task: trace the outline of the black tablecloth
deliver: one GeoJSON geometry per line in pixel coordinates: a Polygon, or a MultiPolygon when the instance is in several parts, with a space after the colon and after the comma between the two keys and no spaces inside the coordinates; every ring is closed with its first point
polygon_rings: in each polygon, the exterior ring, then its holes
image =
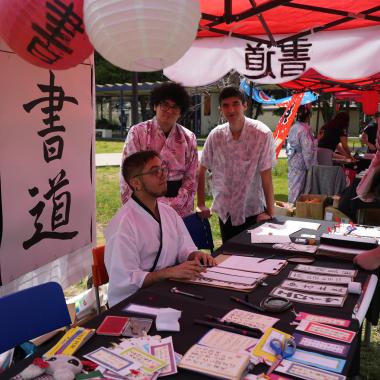
{"type": "MultiPolygon", "coordinates": [[[[238,304],[230,299],[231,295],[243,297],[244,293],[230,290],[177,282],[173,281],[166,281],[141,290],[132,296],[86,324],[90,328],[96,328],[106,315],[134,315],[123,311],[126,305],[130,303],[159,307],[171,307],[182,311],[182,316],[180,320],[181,331],[177,333],[169,333],[157,332],[153,324],[150,335],[172,336],[175,350],[182,355],[210,329],[193,323],[195,319],[204,319],[204,314],[210,314],[221,317],[233,308],[238,308],[250,311],[254,311],[243,305],[238,304]],[[170,288],[176,286],[182,290],[204,296],[205,300],[199,300],[184,296],[170,293],[170,288]]],[[[224,244],[216,253],[220,253],[226,250],[232,252],[246,254],[253,251],[257,257],[275,254],[277,258],[289,257],[289,252],[274,250],[269,244],[250,244],[250,234],[243,232],[224,244]]],[[[349,294],[343,308],[337,308],[294,303],[297,313],[301,311],[351,320],[350,330],[359,331],[358,323],[351,319],[353,309],[358,299],[358,295],[349,294]]],[[[296,264],[289,263],[277,276],[268,276],[266,280],[267,286],[260,286],[252,291],[249,295],[250,302],[257,304],[268,295],[273,288],[284,280],[296,264]]],[[[352,375],[358,373],[360,362],[360,339],[358,334],[352,343],[343,374],[352,375]]],[[[80,357],[100,346],[108,346],[113,342],[117,342],[119,338],[103,336],[95,336],[75,355],[80,357]]],[[[294,320],[294,314],[289,310],[280,314],[264,313],[281,319],[274,327],[292,334],[296,327],[289,324],[294,320]]],[[[313,265],[352,269],[354,264],[319,256],[313,265]]],[[[192,379],[202,379],[207,377],[180,369],[178,375],[169,378],[192,379]]],[[[355,280],[364,283],[370,273],[360,270],[355,280]]],[[[322,225],[316,234],[320,236],[333,222],[319,221],[322,225]]],[[[26,363],[22,363],[6,373],[7,378],[19,372],[26,363]]],[[[312,230],[302,230],[292,235],[292,239],[303,233],[316,233],[312,230]]],[[[267,366],[260,365],[255,368],[254,373],[260,373],[267,369],[267,366]]],[[[279,218],[280,223],[288,218],[279,218]]]]}

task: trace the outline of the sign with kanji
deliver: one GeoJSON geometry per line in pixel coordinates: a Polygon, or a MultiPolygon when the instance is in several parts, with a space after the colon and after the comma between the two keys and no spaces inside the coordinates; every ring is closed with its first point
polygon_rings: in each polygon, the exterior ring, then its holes
{"type": "MultiPolygon", "coordinates": [[[[0,181],[1,187],[0,218],[0,257],[1,285],[5,285],[25,274],[64,256],[73,256],[78,251],[94,244],[95,228],[95,200],[93,158],[93,141],[94,127],[92,97],[93,76],[91,64],[82,64],[70,70],[53,71],[36,67],[23,61],[10,51],[1,51],[0,56],[0,86],[4,92],[0,108],[0,181]]],[[[70,270],[74,272],[77,268],[65,268],[63,264],[56,280],[70,270]]]]}

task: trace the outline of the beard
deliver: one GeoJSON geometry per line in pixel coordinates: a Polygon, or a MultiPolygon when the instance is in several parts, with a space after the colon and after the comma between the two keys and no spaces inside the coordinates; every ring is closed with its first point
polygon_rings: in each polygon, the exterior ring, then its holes
{"type": "Polygon", "coordinates": [[[164,185],[154,189],[148,186],[145,185],[147,184],[142,183],[142,186],[145,193],[153,197],[158,198],[164,196],[167,192],[167,182],[165,181],[164,185]]]}

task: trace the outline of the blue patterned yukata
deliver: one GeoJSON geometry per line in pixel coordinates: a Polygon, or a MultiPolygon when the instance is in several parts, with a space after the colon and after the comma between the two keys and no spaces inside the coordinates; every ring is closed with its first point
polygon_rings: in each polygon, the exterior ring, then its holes
{"type": "Polygon", "coordinates": [[[308,123],[296,122],[292,127],[289,133],[286,150],[288,157],[288,201],[294,203],[299,196],[304,191],[307,172],[313,165],[316,165],[317,143],[312,134],[311,127],[308,123]]]}

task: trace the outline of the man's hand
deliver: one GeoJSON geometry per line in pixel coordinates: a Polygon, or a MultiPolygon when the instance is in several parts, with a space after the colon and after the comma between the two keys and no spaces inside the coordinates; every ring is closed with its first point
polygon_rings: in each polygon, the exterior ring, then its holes
{"type": "Polygon", "coordinates": [[[199,265],[208,267],[215,266],[216,264],[216,262],[214,258],[209,254],[205,252],[199,251],[195,251],[190,254],[188,260],[192,260],[196,261],[199,265]]]}
{"type": "Polygon", "coordinates": [[[166,278],[171,278],[175,279],[188,280],[193,279],[199,277],[200,273],[205,271],[205,268],[200,265],[197,261],[193,260],[189,261],[186,261],[178,265],[164,269],[166,273],[166,278]]]}
{"type": "Polygon", "coordinates": [[[260,222],[267,220],[269,220],[273,218],[268,214],[265,212],[262,213],[257,215],[256,220],[257,223],[260,222]]]}
{"type": "Polygon", "coordinates": [[[211,217],[212,214],[210,209],[208,207],[204,206],[198,206],[196,209],[196,213],[203,219],[207,219],[211,217]]]}
{"type": "Polygon", "coordinates": [[[366,270],[370,270],[371,271],[377,269],[380,265],[380,247],[367,251],[365,251],[355,256],[353,262],[357,265],[366,270]]]}

